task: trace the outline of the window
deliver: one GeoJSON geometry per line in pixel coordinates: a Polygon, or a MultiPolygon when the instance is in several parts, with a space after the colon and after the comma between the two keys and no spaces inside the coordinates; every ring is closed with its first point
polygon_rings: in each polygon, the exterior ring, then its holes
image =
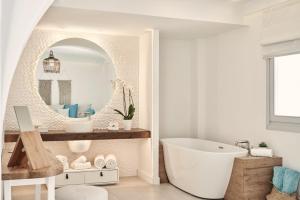
{"type": "Polygon", "coordinates": [[[294,54],[279,56],[268,58],[268,64],[267,77],[268,81],[267,86],[267,128],[271,129],[291,131],[300,132],[300,53],[294,54]]]}

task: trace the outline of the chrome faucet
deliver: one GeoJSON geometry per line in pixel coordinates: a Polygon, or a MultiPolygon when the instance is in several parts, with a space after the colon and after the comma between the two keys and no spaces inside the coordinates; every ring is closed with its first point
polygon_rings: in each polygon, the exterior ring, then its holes
{"type": "Polygon", "coordinates": [[[235,142],[235,146],[237,146],[248,150],[248,155],[251,155],[250,148],[250,142],[247,140],[240,140],[235,142]]]}
{"type": "Polygon", "coordinates": [[[87,116],[89,121],[90,119],[91,121],[91,113],[89,112],[84,112],[86,118],[87,116]]]}

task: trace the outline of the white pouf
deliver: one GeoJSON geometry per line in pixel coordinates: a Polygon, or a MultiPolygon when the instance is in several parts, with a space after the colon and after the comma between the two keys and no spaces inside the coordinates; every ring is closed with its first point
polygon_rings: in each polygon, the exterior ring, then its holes
{"type": "Polygon", "coordinates": [[[108,194],[106,190],[106,189],[99,187],[94,186],[78,185],[69,185],[71,186],[66,186],[55,190],[55,199],[58,200],[108,200],[108,194]]]}

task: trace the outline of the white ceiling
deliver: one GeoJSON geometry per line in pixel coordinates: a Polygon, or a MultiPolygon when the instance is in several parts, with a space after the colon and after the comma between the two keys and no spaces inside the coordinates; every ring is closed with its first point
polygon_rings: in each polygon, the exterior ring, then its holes
{"type": "Polygon", "coordinates": [[[137,36],[142,34],[146,29],[156,29],[160,30],[161,36],[181,39],[182,38],[199,38],[214,35],[238,28],[243,27],[244,26],[223,23],[207,22],[196,20],[177,19],[171,18],[129,14],[88,10],[70,8],[56,7],[51,7],[39,23],[37,28],[44,29],[53,29],[73,31],[90,32],[110,34],[127,35],[137,36]]]}
{"type": "Polygon", "coordinates": [[[230,0],[55,0],[53,6],[60,7],[102,11],[107,12],[111,12],[142,15],[161,17],[184,19],[193,20],[199,20],[215,22],[235,24],[243,24],[243,20],[241,16],[240,7],[241,2],[233,2],[230,0]]]}

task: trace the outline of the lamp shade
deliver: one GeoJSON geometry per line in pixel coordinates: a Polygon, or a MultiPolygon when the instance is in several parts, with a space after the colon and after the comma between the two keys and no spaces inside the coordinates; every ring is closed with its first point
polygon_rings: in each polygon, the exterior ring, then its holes
{"type": "Polygon", "coordinates": [[[47,73],[60,73],[60,63],[59,59],[55,58],[54,55],[53,51],[51,50],[48,58],[46,58],[43,60],[43,64],[44,72],[47,73]]]}

